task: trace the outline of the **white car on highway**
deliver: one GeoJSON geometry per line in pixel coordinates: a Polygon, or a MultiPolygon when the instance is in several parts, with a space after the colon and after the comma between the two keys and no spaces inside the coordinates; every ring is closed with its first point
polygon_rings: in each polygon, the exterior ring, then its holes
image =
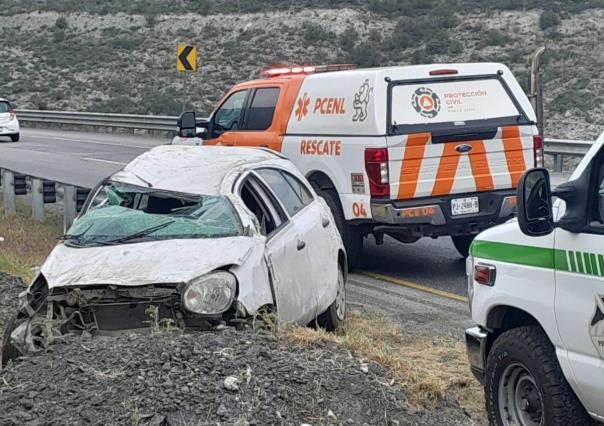
{"type": "Polygon", "coordinates": [[[8,100],[0,98],[0,137],[6,136],[10,138],[13,142],[18,142],[20,135],[20,128],[16,113],[8,100]]]}
{"type": "Polygon", "coordinates": [[[92,191],[80,215],[42,266],[39,274],[22,297],[21,308],[5,329],[4,361],[45,346],[54,334],[72,331],[108,332],[148,327],[149,323],[169,323],[184,329],[210,329],[227,324],[242,323],[265,310],[277,313],[280,323],[315,324],[334,331],[345,318],[347,260],[342,241],[328,207],[289,160],[269,150],[221,147],[159,146],[141,155],[92,191]]]}

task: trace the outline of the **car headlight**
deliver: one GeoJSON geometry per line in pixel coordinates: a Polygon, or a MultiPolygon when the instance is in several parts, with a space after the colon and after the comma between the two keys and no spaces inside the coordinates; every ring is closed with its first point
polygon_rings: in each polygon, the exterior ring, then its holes
{"type": "Polygon", "coordinates": [[[192,280],[186,286],[182,296],[182,302],[184,307],[189,311],[196,314],[207,315],[214,315],[223,313],[229,308],[233,301],[236,290],[236,279],[231,273],[223,271],[217,271],[192,280]]]}

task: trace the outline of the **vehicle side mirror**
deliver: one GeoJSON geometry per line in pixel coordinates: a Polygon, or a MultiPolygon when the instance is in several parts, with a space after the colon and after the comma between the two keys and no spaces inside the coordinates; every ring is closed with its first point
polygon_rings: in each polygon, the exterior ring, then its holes
{"type": "Polygon", "coordinates": [[[178,136],[183,137],[194,137],[196,134],[197,125],[196,120],[196,113],[193,111],[187,111],[182,113],[178,118],[177,122],[178,132],[178,136]]]}
{"type": "Polygon", "coordinates": [[[546,235],[552,232],[554,228],[552,200],[549,173],[545,168],[537,168],[526,171],[520,179],[517,190],[518,216],[518,221],[521,231],[525,234],[531,236],[541,236],[546,235]]]}
{"type": "Polygon", "coordinates": [[[207,139],[209,134],[209,129],[210,123],[206,119],[200,120],[198,119],[196,123],[196,137],[203,139],[207,139]]]}

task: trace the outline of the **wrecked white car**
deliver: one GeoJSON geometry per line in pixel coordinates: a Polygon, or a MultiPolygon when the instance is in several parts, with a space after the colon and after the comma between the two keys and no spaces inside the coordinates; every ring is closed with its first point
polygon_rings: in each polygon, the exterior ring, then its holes
{"type": "Polygon", "coordinates": [[[329,330],[335,330],[345,317],[346,254],[330,210],[290,161],[269,150],[219,147],[160,146],[141,155],[92,191],[80,215],[41,267],[40,273],[22,296],[21,307],[5,331],[3,361],[44,347],[58,335],[82,330],[98,334],[149,327],[150,321],[169,320],[174,326],[184,329],[212,329],[219,325],[242,323],[264,309],[277,313],[280,322],[303,324],[315,323],[329,330]]]}

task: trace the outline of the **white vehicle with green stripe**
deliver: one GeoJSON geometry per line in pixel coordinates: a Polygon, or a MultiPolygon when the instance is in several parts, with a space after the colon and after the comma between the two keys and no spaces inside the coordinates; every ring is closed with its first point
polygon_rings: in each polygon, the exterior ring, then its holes
{"type": "Polygon", "coordinates": [[[524,174],[518,186],[518,219],[485,231],[476,237],[467,260],[468,291],[473,319],[478,325],[465,331],[468,354],[473,373],[485,385],[486,407],[491,424],[500,425],[576,425],[604,420],[604,132],[590,150],[568,181],[551,191],[546,169],[531,169],[524,174]],[[559,198],[553,204],[552,195],[559,198]]]}

